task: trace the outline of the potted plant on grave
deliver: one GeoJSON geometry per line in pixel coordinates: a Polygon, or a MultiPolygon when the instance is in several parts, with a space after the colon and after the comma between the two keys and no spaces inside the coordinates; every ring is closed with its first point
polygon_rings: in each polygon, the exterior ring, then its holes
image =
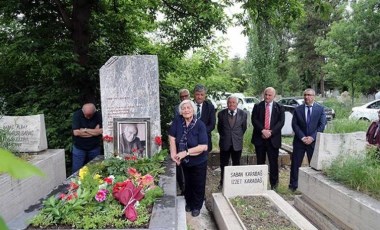
{"type": "Polygon", "coordinates": [[[112,157],[101,162],[91,164],[81,169],[77,177],[71,179],[68,184],[67,190],[63,192],[50,197],[44,202],[44,206],[38,215],[34,217],[31,223],[31,227],[36,228],[45,228],[54,226],[62,228],[96,229],[117,228],[127,229],[128,228],[147,228],[150,218],[152,208],[154,203],[157,198],[163,195],[163,190],[156,185],[160,174],[164,172],[162,163],[167,155],[167,150],[162,150],[150,158],[134,158],[122,159],[118,157],[112,157]]]}

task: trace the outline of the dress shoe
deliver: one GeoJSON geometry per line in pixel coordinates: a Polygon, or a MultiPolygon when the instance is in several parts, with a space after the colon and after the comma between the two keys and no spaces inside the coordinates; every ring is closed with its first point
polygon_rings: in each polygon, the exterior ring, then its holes
{"type": "Polygon", "coordinates": [[[191,212],[192,211],[190,207],[187,205],[185,207],[185,211],[187,212],[191,212]]]}
{"type": "Polygon", "coordinates": [[[278,184],[273,184],[275,185],[271,185],[271,190],[277,190],[278,186],[278,184]]]}
{"type": "Polygon", "coordinates": [[[290,191],[291,190],[293,192],[294,192],[298,189],[291,186],[288,187],[290,191]]]}
{"type": "Polygon", "coordinates": [[[200,213],[200,210],[196,209],[192,210],[191,216],[192,215],[193,217],[197,217],[200,213]]]}
{"type": "Polygon", "coordinates": [[[219,184],[218,186],[218,190],[222,190],[223,186],[223,184],[219,184]]]}

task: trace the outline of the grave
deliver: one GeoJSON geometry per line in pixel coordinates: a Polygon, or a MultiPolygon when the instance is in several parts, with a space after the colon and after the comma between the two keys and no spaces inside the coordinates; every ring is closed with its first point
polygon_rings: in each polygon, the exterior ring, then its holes
{"type": "Polygon", "coordinates": [[[148,156],[155,153],[160,149],[160,145],[156,145],[155,138],[161,136],[160,115],[158,64],[157,56],[149,55],[133,55],[129,56],[113,56],[100,68],[100,80],[101,102],[103,122],[103,136],[108,135],[114,137],[113,142],[105,143],[105,158],[112,156],[116,152],[122,154],[123,134],[126,126],[136,125],[138,130],[138,136],[143,147],[141,155],[148,156]]]}
{"type": "Polygon", "coordinates": [[[237,214],[229,199],[236,196],[249,196],[256,195],[265,197],[273,203],[278,209],[281,212],[295,225],[302,229],[316,229],[312,224],[299,213],[287,202],[273,190],[267,190],[268,170],[268,165],[249,165],[247,166],[229,166],[225,167],[225,172],[224,176],[223,189],[223,193],[213,193],[213,214],[219,229],[246,229],[243,223],[237,214]]]}
{"type": "Polygon", "coordinates": [[[321,170],[326,167],[330,166],[332,160],[336,158],[340,154],[364,154],[366,147],[366,132],[355,132],[353,133],[336,134],[328,133],[318,133],[317,135],[315,147],[310,165],[313,168],[317,170],[321,170]]]}
{"type": "Polygon", "coordinates": [[[0,119],[0,128],[9,132],[9,138],[14,144],[14,150],[17,152],[28,152],[26,153],[35,152],[39,152],[48,148],[47,143],[44,115],[42,113],[37,115],[23,116],[2,116],[0,119]]]}
{"type": "Polygon", "coordinates": [[[11,178],[8,174],[0,174],[0,214],[7,223],[17,219],[19,214],[31,205],[35,203],[42,197],[46,196],[56,186],[66,179],[65,158],[65,154],[64,149],[47,149],[47,140],[45,127],[44,114],[39,115],[25,116],[3,116],[0,120],[0,127],[10,132],[10,139],[14,141],[15,145],[15,150],[19,152],[33,153],[33,157],[29,162],[40,169],[46,175],[43,177],[34,176],[29,178],[19,180],[11,178]]]}

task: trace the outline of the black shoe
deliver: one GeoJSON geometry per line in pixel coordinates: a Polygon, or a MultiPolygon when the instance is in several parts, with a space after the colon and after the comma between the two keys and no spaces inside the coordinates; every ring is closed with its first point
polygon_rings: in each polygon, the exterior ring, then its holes
{"type": "Polygon", "coordinates": [[[219,184],[218,186],[218,190],[222,190],[223,186],[223,184],[219,184]]]}
{"type": "Polygon", "coordinates": [[[190,207],[187,205],[185,207],[185,211],[187,212],[191,212],[192,211],[190,207]]]}
{"type": "Polygon", "coordinates": [[[289,191],[290,189],[293,193],[294,192],[298,189],[289,185],[288,189],[289,187],[289,191]]]}
{"type": "Polygon", "coordinates": [[[271,185],[271,190],[277,190],[278,186],[278,184],[274,184],[276,185],[271,185]]]}
{"type": "Polygon", "coordinates": [[[200,213],[200,210],[196,209],[192,210],[191,216],[192,215],[193,217],[197,217],[200,213]]]}

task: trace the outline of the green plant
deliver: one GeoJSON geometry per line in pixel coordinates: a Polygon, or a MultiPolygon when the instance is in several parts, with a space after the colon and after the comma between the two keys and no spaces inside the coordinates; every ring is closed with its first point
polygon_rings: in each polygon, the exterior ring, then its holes
{"type": "Polygon", "coordinates": [[[325,169],[324,172],[328,177],[349,187],[353,189],[370,195],[377,199],[380,199],[380,168],[379,153],[377,148],[371,148],[364,154],[359,154],[355,155],[351,154],[342,154],[338,156],[334,161],[333,159],[331,166],[325,169]]]}
{"type": "Polygon", "coordinates": [[[336,119],[327,125],[327,127],[325,131],[325,133],[346,133],[362,131],[366,131],[369,125],[370,124],[366,121],[362,120],[353,120],[345,118],[346,119],[336,119]]]}
{"type": "Polygon", "coordinates": [[[53,225],[67,225],[73,228],[88,229],[121,228],[138,228],[145,227],[149,221],[150,217],[150,211],[156,199],[163,195],[163,190],[157,186],[153,186],[154,178],[146,173],[151,173],[157,175],[163,171],[161,164],[167,155],[167,150],[163,150],[150,158],[133,160],[113,159],[108,159],[102,162],[91,164],[80,169],[79,173],[77,178],[73,178],[66,192],[51,197],[44,201],[44,207],[41,211],[32,221],[32,226],[37,227],[47,227],[53,225]],[[130,211],[131,209],[136,210],[136,214],[130,211]],[[134,204],[140,199],[139,205],[134,204]],[[129,219],[120,218],[123,215],[129,219]],[[136,171],[137,167],[143,171],[136,171]],[[109,172],[116,173],[110,176],[109,172]],[[107,170],[108,166],[112,170],[107,170]],[[128,192],[132,190],[132,195],[128,192]],[[46,219],[46,224],[42,221],[46,219]]]}

